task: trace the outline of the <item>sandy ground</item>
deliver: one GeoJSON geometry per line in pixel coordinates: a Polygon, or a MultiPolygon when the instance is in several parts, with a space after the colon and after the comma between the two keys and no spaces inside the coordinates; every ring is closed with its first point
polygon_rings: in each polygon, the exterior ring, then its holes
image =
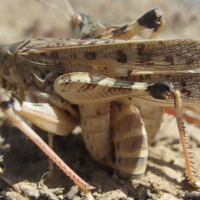
{"type": "MultiPolygon", "coordinates": [[[[159,131],[158,136],[150,148],[147,170],[144,178],[140,181],[136,180],[130,181],[120,179],[112,170],[101,166],[92,159],[86,149],[82,140],[81,135],[70,135],[66,138],[55,136],[55,150],[65,162],[85,180],[97,188],[93,193],[95,199],[102,200],[133,200],[159,199],[166,200],[189,199],[200,199],[200,196],[192,196],[188,197],[186,193],[197,192],[186,182],[185,165],[183,153],[175,120],[173,116],[164,113],[162,126],[159,131]]],[[[23,200],[32,199],[43,200],[74,199],[72,200],[85,199],[84,194],[56,167],[54,176],[43,184],[41,181],[42,177],[48,170],[48,159],[34,144],[15,128],[2,123],[0,143],[0,171],[2,175],[0,179],[0,199],[11,200],[23,200]]],[[[170,0],[166,1],[154,0],[90,0],[71,0],[70,2],[75,11],[89,14],[94,19],[104,24],[111,25],[121,25],[133,21],[150,9],[158,7],[162,10],[164,18],[166,19],[166,26],[158,38],[187,37],[199,37],[200,22],[199,13],[200,4],[198,0],[170,0]]],[[[0,0],[0,43],[12,43],[32,37],[67,37],[69,26],[69,22],[59,13],[32,0],[0,0]]],[[[200,174],[199,163],[200,165],[199,150],[200,144],[199,127],[191,123],[186,123],[187,131],[190,136],[198,174],[200,174]]],[[[49,1],[66,12],[68,11],[63,2],[58,1],[49,1]]],[[[43,131],[36,129],[45,140],[47,141],[47,135],[43,131]]],[[[150,33],[146,32],[140,36],[145,37],[150,33]]]]}

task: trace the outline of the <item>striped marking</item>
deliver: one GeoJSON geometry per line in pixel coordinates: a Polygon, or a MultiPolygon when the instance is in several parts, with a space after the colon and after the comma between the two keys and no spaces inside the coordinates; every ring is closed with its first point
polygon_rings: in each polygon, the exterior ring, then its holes
{"type": "Polygon", "coordinates": [[[165,83],[150,83],[130,82],[117,79],[110,78],[105,76],[81,72],[76,73],[72,73],[63,75],[56,79],[54,83],[54,90],[62,97],[66,100],[74,104],[83,105],[81,104],[99,103],[108,102],[112,101],[126,97],[141,96],[152,96],[158,98],[165,99],[165,93],[168,93],[169,91],[168,85],[165,83]]]}

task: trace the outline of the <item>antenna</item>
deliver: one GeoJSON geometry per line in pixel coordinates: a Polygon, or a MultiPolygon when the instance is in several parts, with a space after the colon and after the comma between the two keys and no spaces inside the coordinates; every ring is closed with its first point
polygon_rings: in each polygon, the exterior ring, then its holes
{"type": "Polygon", "coordinates": [[[37,2],[41,4],[51,8],[58,11],[59,12],[63,15],[64,15],[67,20],[70,21],[71,21],[71,17],[74,13],[74,12],[71,6],[67,0],[64,0],[65,4],[69,10],[71,15],[71,16],[66,15],[65,12],[64,12],[57,7],[55,5],[44,2],[40,0],[34,0],[37,2]]]}
{"type": "Polygon", "coordinates": [[[73,16],[75,12],[74,11],[68,0],[63,0],[69,11],[71,15],[72,16],[73,16]]]}

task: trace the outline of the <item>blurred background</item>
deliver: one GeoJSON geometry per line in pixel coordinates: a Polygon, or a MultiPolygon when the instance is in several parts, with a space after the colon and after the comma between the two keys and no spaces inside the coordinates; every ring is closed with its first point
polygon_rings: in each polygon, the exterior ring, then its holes
{"type": "MultiPolygon", "coordinates": [[[[75,12],[83,13],[90,15],[93,19],[102,23],[103,24],[110,26],[126,24],[135,20],[149,10],[157,7],[161,9],[166,20],[166,25],[162,33],[159,37],[161,38],[180,37],[198,37],[200,28],[199,10],[200,6],[200,1],[196,0],[170,0],[166,1],[158,0],[73,0],[69,1],[75,12]]],[[[12,43],[32,37],[67,37],[69,27],[69,23],[63,15],[57,11],[41,4],[33,0],[0,0],[0,42],[8,43],[12,43]]],[[[70,13],[63,0],[42,0],[56,6],[68,15],[70,13]]]]}

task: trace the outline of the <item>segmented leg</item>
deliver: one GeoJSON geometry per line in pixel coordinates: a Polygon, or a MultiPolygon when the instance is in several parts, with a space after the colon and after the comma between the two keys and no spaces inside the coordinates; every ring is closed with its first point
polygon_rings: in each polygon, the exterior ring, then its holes
{"type": "Polygon", "coordinates": [[[37,146],[41,148],[44,153],[56,163],[59,168],[63,170],[64,173],[68,176],[84,191],[85,191],[87,196],[88,200],[92,200],[93,198],[90,191],[93,187],[92,187],[78,176],[75,172],[66,165],[63,160],[61,160],[57,154],[51,149],[49,147],[29,126],[17,115],[17,112],[19,112],[24,109],[21,106],[21,102],[16,97],[9,93],[3,91],[5,90],[1,89],[0,94],[0,105],[5,115],[10,119],[12,123],[28,136],[37,146]]]}
{"type": "MultiPolygon", "coordinates": [[[[53,176],[54,166],[54,162],[52,162],[52,161],[49,157],[49,173],[47,177],[47,179],[49,179],[53,176]]],[[[48,144],[51,149],[55,149],[53,148],[54,138],[54,134],[50,132],[48,132],[48,144]]]]}
{"type": "Polygon", "coordinates": [[[176,117],[181,141],[183,148],[185,159],[187,172],[190,184],[197,188],[200,188],[200,181],[197,181],[197,177],[193,161],[193,155],[191,151],[191,147],[190,142],[186,133],[184,124],[182,114],[182,102],[180,93],[178,90],[174,92],[174,103],[176,111],[176,117]]]}
{"type": "MultiPolygon", "coordinates": [[[[38,102],[47,102],[51,105],[52,109],[53,107],[60,109],[65,112],[65,116],[67,111],[69,114],[66,119],[62,119],[63,122],[67,124],[68,124],[69,122],[70,126],[66,128],[62,134],[67,135],[73,130],[78,123],[79,119],[79,115],[78,110],[75,110],[72,106],[72,105],[67,102],[57,95],[55,94],[50,94],[39,91],[41,90],[36,89],[32,89],[30,93],[31,93],[31,96],[35,96],[34,97],[37,101],[38,102]]],[[[51,178],[53,175],[54,168],[54,164],[50,158],[49,160],[49,169],[50,173],[48,174],[47,179],[51,178]]],[[[53,143],[54,135],[51,133],[53,132],[48,132],[48,136],[49,144],[50,148],[53,149],[53,143]]],[[[35,107],[33,106],[32,106],[33,108],[35,107]]],[[[56,134],[58,133],[53,133],[56,134]]]]}
{"type": "Polygon", "coordinates": [[[82,72],[78,72],[76,73],[71,73],[63,75],[57,78],[54,83],[54,89],[56,93],[69,102],[75,104],[80,105],[84,105],[95,103],[104,103],[109,102],[120,99],[130,97],[151,96],[158,99],[165,99],[166,91],[173,86],[171,83],[162,81],[153,83],[131,82],[107,77],[102,75],[88,73],[82,72]]]}
{"type": "MultiPolygon", "coordinates": [[[[18,113],[27,118],[33,123],[35,124],[42,129],[47,131],[48,133],[49,145],[52,150],[53,148],[53,134],[62,135],[66,135],[70,134],[77,125],[78,123],[77,119],[73,117],[68,115],[65,111],[57,107],[50,105],[46,103],[33,103],[23,102],[21,111],[18,113]]],[[[47,177],[48,178],[52,177],[54,168],[54,164],[53,164],[52,160],[49,160],[49,170],[50,172],[47,177]]]]}
{"type": "Polygon", "coordinates": [[[160,32],[162,29],[165,23],[165,22],[162,17],[162,12],[157,8],[146,13],[135,22],[125,25],[119,28],[113,29],[115,30],[108,31],[99,35],[93,37],[91,38],[102,39],[108,39],[112,38],[121,39],[129,39],[133,37],[139,33],[143,30],[148,28],[149,29],[153,29],[153,31],[149,37],[151,39],[155,38],[160,32]]]}

